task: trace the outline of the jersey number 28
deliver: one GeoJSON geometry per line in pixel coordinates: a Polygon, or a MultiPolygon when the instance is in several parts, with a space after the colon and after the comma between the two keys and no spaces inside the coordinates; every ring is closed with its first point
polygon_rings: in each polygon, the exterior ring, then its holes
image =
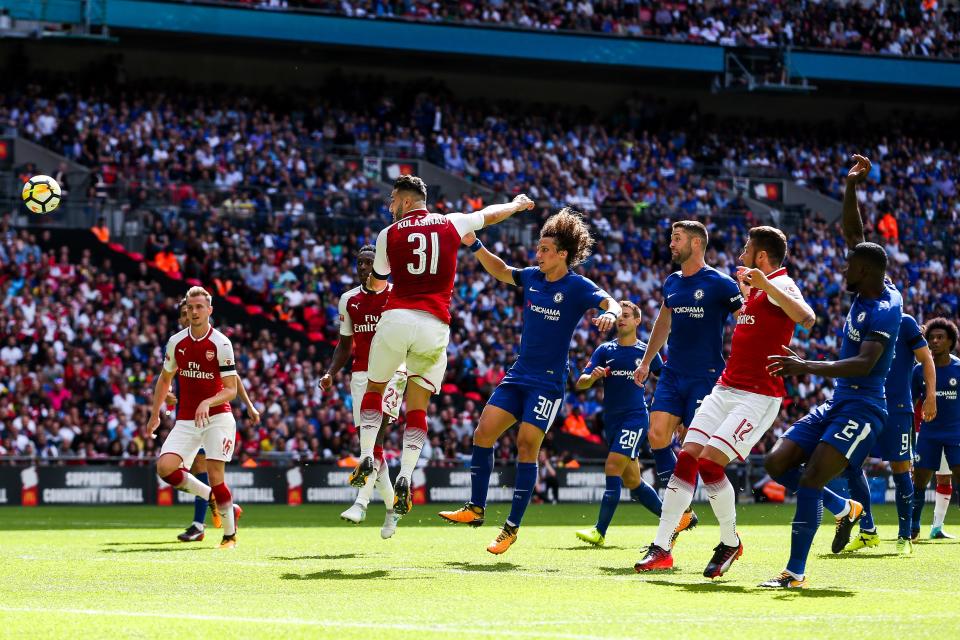
{"type": "Polygon", "coordinates": [[[408,237],[408,242],[418,244],[412,250],[413,254],[417,259],[416,263],[411,262],[407,264],[407,269],[410,274],[415,275],[422,275],[427,269],[427,264],[429,260],[429,275],[437,274],[439,254],[439,242],[438,233],[432,231],[429,235],[430,239],[428,250],[428,243],[427,236],[422,233],[411,233],[408,237]]]}

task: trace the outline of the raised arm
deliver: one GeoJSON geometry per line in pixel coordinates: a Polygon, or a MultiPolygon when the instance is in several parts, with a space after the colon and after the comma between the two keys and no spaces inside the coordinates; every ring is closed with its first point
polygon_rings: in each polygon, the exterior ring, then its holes
{"type": "Polygon", "coordinates": [[[516,213],[531,209],[536,205],[529,197],[524,194],[519,194],[509,203],[487,206],[476,213],[483,215],[483,227],[490,226],[502,222],[516,213]]]}
{"type": "Polygon", "coordinates": [[[515,269],[509,266],[500,258],[486,249],[472,231],[463,236],[462,243],[472,250],[477,259],[483,267],[485,271],[499,281],[507,284],[516,285],[513,274],[515,269]]]}
{"type": "Polygon", "coordinates": [[[842,208],[842,230],[845,241],[849,250],[864,241],[864,229],[856,191],[856,187],[865,180],[870,171],[872,165],[869,159],[861,155],[856,154],[852,157],[855,163],[848,173],[844,193],[842,208]]]}

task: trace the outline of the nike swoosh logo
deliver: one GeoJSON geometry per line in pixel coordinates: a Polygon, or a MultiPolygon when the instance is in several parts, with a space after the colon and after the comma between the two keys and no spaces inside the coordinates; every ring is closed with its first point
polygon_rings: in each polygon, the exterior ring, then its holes
{"type": "Polygon", "coordinates": [[[538,292],[540,291],[531,287],[530,290],[532,292],[538,292]]]}

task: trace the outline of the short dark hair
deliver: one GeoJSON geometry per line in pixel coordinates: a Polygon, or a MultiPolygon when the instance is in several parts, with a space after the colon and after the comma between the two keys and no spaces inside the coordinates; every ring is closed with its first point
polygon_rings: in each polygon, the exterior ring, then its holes
{"type": "Polygon", "coordinates": [[[955,350],[958,339],[958,326],[952,321],[943,317],[938,317],[932,319],[925,324],[923,332],[926,339],[931,331],[937,329],[945,331],[951,342],[951,351],[955,350]]]}
{"type": "Polygon", "coordinates": [[[680,229],[691,235],[702,239],[704,246],[706,246],[708,242],[708,233],[705,225],[697,221],[689,220],[683,220],[673,223],[672,228],[674,230],[680,229]]]}
{"type": "Polygon", "coordinates": [[[359,258],[360,254],[367,252],[376,254],[376,249],[375,245],[371,244],[366,244],[361,246],[357,252],[356,257],[359,258]]]}
{"type": "Polygon", "coordinates": [[[581,213],[569,207],[565,207],[556,214],[548,218],[541,230],[540,238],[552,238],[556,244],[558,251],[567,251],[566,264],[571,267],[581,263],[589,257],[594,241],[585,222],[581,213]]]}
{"type": "Polygon", "coordinates": [[[861,242],[855,246],[851,254],[851,258],[857,258],[862,260],[867,264],[873,267],[878,271],[882,273],[886,271],[887,261],[887,254],[883,247],[878,244],[871,242],[861,242]]]}
{"type": "Polygon", "coordinates": [[[631,301],[625,299],[618,302],[622,309],[630,309],[633,314],[635,318],[642,318],[642,314],[641,310],[638,305],[637,305],[631,301]]]}
{"type": "Polygon", "coordinates": [[[179,301],[177,306],[178,312],[178,314],[184,310],[184,309],[187,305],[187,297],[185,296],[179,301]]]}
{"type": "Polygon", "coordinates": [[[774,227],[768,226],[758,226],[750,229],[748,233],[750,241],[752,241],[755,251],[765,251],[774,265],[781,265],[786,255],[787,245],[786,235],[780,230],[774,227]]]}
{"type": "Polygon", "coordinates": [[[404,191],[419,194],[425,200],[427,196],[427,187],[424,181],[419,177],[412,175],[400,175],[394,182],[393,188],[398,191],[404,191]]]}

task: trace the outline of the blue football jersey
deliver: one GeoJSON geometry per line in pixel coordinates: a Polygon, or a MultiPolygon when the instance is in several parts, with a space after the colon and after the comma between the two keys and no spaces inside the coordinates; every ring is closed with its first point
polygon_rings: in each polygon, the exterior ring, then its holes
{"type": "Polygon", "coordinates": [[[667,277],[662,287],[663,302],[671,311],[671,330],[667,343],[667,355],[665,367],[684,377],[718,377],[724,369],[725,363],[723,357],[723,329],[728,316],[739,309],[743,303],[742,292],[734,279],[710,267],[705,267],[693,275],[685,278],[679,270],[667,277]]]}
{"type": "Polygon", "coordinates": [[[892,283],[888,283],[879,299],[865,299],[855,295],[844,324],[839,359],[843,360],[858,355],[863,341],[879,341],[883,346],[883,353],[868,375],[861,377],[836,378],[834,400],[852,399],[865,400],[886,407],[885,390],[885,382],[893,359],[896,340],[900,327],[902,312],[902,299],[900,293],[892,283]]]}
{"type": "MultiPolygon", "coordinates": [[[[952,438],[960,438],[960,402],[958,402],[958,385],[960,385],[960,358],[951,355],[950,363],[943,367],[936,367],[936,393],[937,415],[933,421],[921,423],[921,433],[929,429],[932,436],[952,438]]],[[[919,399],[926,395],[926,387],[923,377],[922,365],[917,364],[913,371],[913,394],[919,399]]]]}
{"type": "Polygon", "coordinates": [[[590,280],[572,271],[556,282],[548,282],[538,266],[513,270],[514,282],[524,290],[523,321],[518,358],[507,374],[517,380],[562,389],[568,370],[568,354],[573,333],[585,312],[592,308],[598,308],[602,300],[610,296],[590,280]]]}
{"type": "MultiPolygon", "coordinates": [[[[589,375],[597,367],[610,368],[609,374],[604,379],[604,396],[603,409],[607,422],[609,417],[630,414],[646,415],[647,408],[644,388],[637,385],[633,378],[634,372],[645,354],[648,345],[639,340],[635,345],[623,346],[614,340],[602,344],[594,351],[584,373],[589,375]]],[[[651,363],[650,371],[658,374],[662,367],[662,360],[658,354],[651,363]]]]}
{"type": "Polygon", "coordinates": [[[917,322],[911,315],[903,313],[898,336],[895,344],[893,360],[885,384],[888,412],[901,411],[913,412],[913,406],[911,388],[911,378],[915,362],[914,351],[928,345],[917,322]]]}

